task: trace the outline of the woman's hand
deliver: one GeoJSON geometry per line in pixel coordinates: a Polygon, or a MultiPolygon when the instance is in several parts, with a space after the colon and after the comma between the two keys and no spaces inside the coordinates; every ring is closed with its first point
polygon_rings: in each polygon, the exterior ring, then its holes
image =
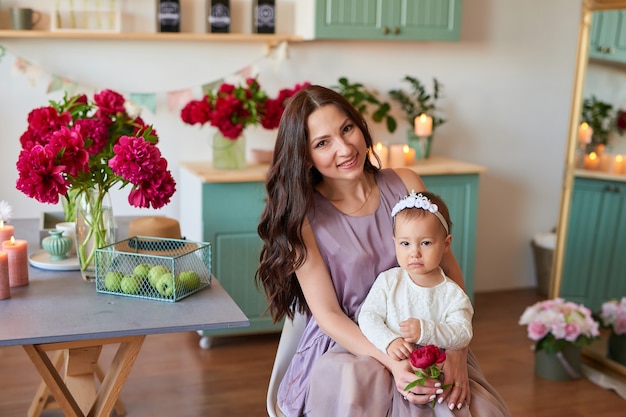
{"type": "Polygon", "coordinates": [[[426,404],[434,400],[438,394],[444,393],[442,388],[441,390],[441,383],[434,380],[427,380],[424,386],[417,385],[409,390],[411,391],[404,391],[406,386],[417,379],[417,376],[413,373],[412,368],[408,360],[396,361],[392,360],[389,368],[394,378],[397,390],[402,394],[407,401],[416,404],[426,404]]]}
{"type": "Polygon", "coordinates": [[[444,385],[450,384],[450,389],[448,389],[439,397],[438,402],[442,403],[447,400],[449,409],[460,409],[464,404],[469,406],[471,397],[467,367],[467,348],[460,350],[446,350],[446,360],[444,364],[444,385]]]}

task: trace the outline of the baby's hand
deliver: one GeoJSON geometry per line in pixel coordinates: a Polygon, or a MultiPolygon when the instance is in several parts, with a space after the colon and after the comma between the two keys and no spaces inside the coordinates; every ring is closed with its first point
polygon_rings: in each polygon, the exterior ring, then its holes
{"type": "Polygon", "coordinates": [[[413,345],[407,342],[402,338],[396,338],[388,345],[387,350],[387,354],[392,358],[398,360],[402,360],[407,359],[410,355],[413,349],[413,345]]]}
{"type": "Polygon", "coordinates": [[[421,325],[419,319],[410,318],[399,323],[399,327],[402,338],[407,342],[415,344],[418,343],[421,336],[421,325]]]}

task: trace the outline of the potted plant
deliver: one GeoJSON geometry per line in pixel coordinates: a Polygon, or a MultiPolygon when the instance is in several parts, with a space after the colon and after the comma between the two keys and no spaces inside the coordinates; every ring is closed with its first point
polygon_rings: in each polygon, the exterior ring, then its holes
{"type": "Polygon", "coordinates": [[[430,154],[430,150],[433,134],[436,129],[447,121],[438,115],[437,101],[440,97],[442,85],[435,77],[433,80],[432,93],[427,91],[426,85],[417,78],[408,75],[402,80],[409,85],[410,90],[407,92],[401,89],[390,90],[389,94],[391,98],[399,103],[406,116],[406,119],[410,127],[407,132],[408,140],[410,146],[419,151],[423,152],[423,157],[428,158],[430,154]],[[415,135],[414,124],[415,119],[423,113],[432,119],[432,130],[424,146],[420,146],[420,139],[415,135]]]}
{"type": "Polygon", "coordinates": [[[599,338],[599,323],[594,320],[590,310],[582,305],[567,301],[561,298],[556,298],[550,300],[540,301],[531,306],[526,308],[519,320],[519,324],[527,326],[528,337],[537,343],[534,347],[535,355],[535,373],[543,378],[558,380],[566,380],[578,378],[581,374],[580,354],[582,346],[588,345],[599,338]]]}
{"type": "Polygon", "coordinates": [[[593,130],[590,147],[607,146],[611,132],[616,132],[623,134],[626,129],[626,111],[619,109],[615,109],[613,105],[597,99],[594,94],[589,98],[584,99],[581,111],[581,123],[586,122],[593,130]]]}
{"type": "Polygon", "coordinates": [[[601,321],[604,326],[611,329],[611,331],[608,342],[608,357],[626,366],[626,297],[622,297],[621,300],[613,299],[602,304],[600,316],[601,321]]]}
{"type": "Polygon", "coordinates": [[[368,115],[371,111],[371,117],[373,121],[379,123],[384,121],[387,130],[392,133],[397,129],[397,121],[389,114],[391,107],[388,103],[380,100],[376,91],[368,89],[361,83],[352,83],[345,77],[341,77],[338,81],[339,85],[331,87],[345,98],[363,115],[368,115]]]}

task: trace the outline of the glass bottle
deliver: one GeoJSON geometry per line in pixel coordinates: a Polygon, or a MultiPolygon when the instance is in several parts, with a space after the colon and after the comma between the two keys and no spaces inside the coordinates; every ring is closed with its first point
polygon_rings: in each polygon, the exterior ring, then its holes
{"type": "Polygon", "coordinates": [[[276,21],[275,17],[276,9],[275,0],[253,0],[253,33],[258,33],[271,34],[275,33],[276,21]]]}

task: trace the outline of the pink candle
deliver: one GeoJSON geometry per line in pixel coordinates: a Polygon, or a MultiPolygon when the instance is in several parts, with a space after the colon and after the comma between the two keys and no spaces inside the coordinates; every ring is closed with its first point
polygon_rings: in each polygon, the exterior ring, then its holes
{"type": "Polygon", "coordinates": [[[8,255],[6,252],[0,251],[0,300],[2,300],[10,298],[10,285],[9,281],[8,260],[8,255]]]}
{"type": "Polygon", "coordinates": [[[0,242],[8,241],[14,234],[14,226],[4,224],[4,221],[0,220],[0,242]]]}
{"type": "Polygon", "coordinates": [[[429,137],[432,133],[432,128],[433,122],[433,118],[423,113],[414,119],[414,127],[415,135],[419,137],[429,137]]]}
{"type": "Polygon", "coordinates": [[[10,287],[15,287],[24,286],[29,284],[27,249],[27,242],[24,240],[16,240],[13,236],[10,241],[2,241],[2,250],[8,254],[8,261],[9,279],[10,287]]]}

